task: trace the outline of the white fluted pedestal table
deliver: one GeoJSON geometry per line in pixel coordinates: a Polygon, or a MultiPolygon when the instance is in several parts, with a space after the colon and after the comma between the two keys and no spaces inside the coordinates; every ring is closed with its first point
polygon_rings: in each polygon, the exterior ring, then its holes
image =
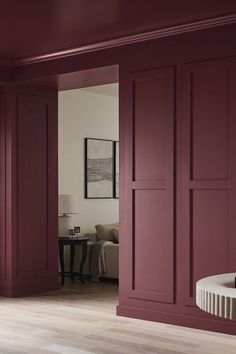
{"type": "Polygon", "coordinates": [[[229,273],[227,274],[222,274],[208,277],[202,279],[197,282],[196,289],[196,303],[199,308],[211,314],[228,319],[232,320],[236,320],[236,294],[235,281],[236,273],[229,273]]]}

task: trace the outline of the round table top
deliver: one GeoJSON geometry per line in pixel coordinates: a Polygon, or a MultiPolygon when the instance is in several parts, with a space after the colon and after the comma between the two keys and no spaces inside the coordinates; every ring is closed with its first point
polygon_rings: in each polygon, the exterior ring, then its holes
{"type": "Polygon", "coordinates": [[[228,273],[226,274],[221,274],[208,277],[202,279],[197,282],[196,291],[196,302],[198,307],[203,310],[214,315],[232,320],[236,320],[236,294],[235,281],[236,273],[228,273]]]}

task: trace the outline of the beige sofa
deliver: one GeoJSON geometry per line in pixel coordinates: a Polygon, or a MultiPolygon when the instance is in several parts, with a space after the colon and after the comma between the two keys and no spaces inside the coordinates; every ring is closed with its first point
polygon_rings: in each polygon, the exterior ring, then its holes
{"type": "MultiPolygon", "coordinates": [[[[106,273],[103,274],[103,277],[106,278],[118,279],[119,277],[119,244],[115,243],[110,244],[104,245],[104,249],[106,265],[106,273]]],[[[89,267],[90,253],[90,249],[91,245],[97,242],[97,234],[95,233],[88,233],[84,235],[84,236],[89,238],[88,245],[88,251],[86,260],[84,268],[84,274],[86,275],[90,275],[89,267]]],[[[74,270],[77,271],[79,270],[79,266],[81,258],[81,249],[80,247],[76,247],[74,270]]],[[[69,248],[65,251],[69,253],[69,248]]],[[[66,260],[70,258],[66,256],[66,260]]]]}

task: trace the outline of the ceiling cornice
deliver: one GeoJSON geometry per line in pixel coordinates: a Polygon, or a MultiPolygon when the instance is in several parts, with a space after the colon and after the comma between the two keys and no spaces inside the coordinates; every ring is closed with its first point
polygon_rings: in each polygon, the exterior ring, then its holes
{"type": "Polygon", "coordinates": [[[81,54],[93,52],[97,51],[121,46],[128,45],[150,40],[171,36],[190,32],[200,30],[209,29],[215,27],[227,25],[231,24],[236,23],[236,13],[228,15],[201,20],[199,20],[194,22],[178,25],[137,34],[129,35],[122,37],[99,42],[65,50],[56,51],[56,52],[33,56],[15,60],[7,61],[3,60],[9,67],[9,63],[14,67],[38,63],[62,58],[75,56],[81,54]]]}

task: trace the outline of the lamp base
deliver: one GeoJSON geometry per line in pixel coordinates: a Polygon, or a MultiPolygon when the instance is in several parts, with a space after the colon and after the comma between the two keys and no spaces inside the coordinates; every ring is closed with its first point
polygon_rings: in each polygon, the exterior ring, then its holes
{"type": "Polygon", "coordinates": [[[59,230],[59,237],[68,236],[68,231],[71,227],[70,216],[68,214],[64,214],[59,216],[59,226],[58,224],[59,228],[58,228],[59,230]]]}

